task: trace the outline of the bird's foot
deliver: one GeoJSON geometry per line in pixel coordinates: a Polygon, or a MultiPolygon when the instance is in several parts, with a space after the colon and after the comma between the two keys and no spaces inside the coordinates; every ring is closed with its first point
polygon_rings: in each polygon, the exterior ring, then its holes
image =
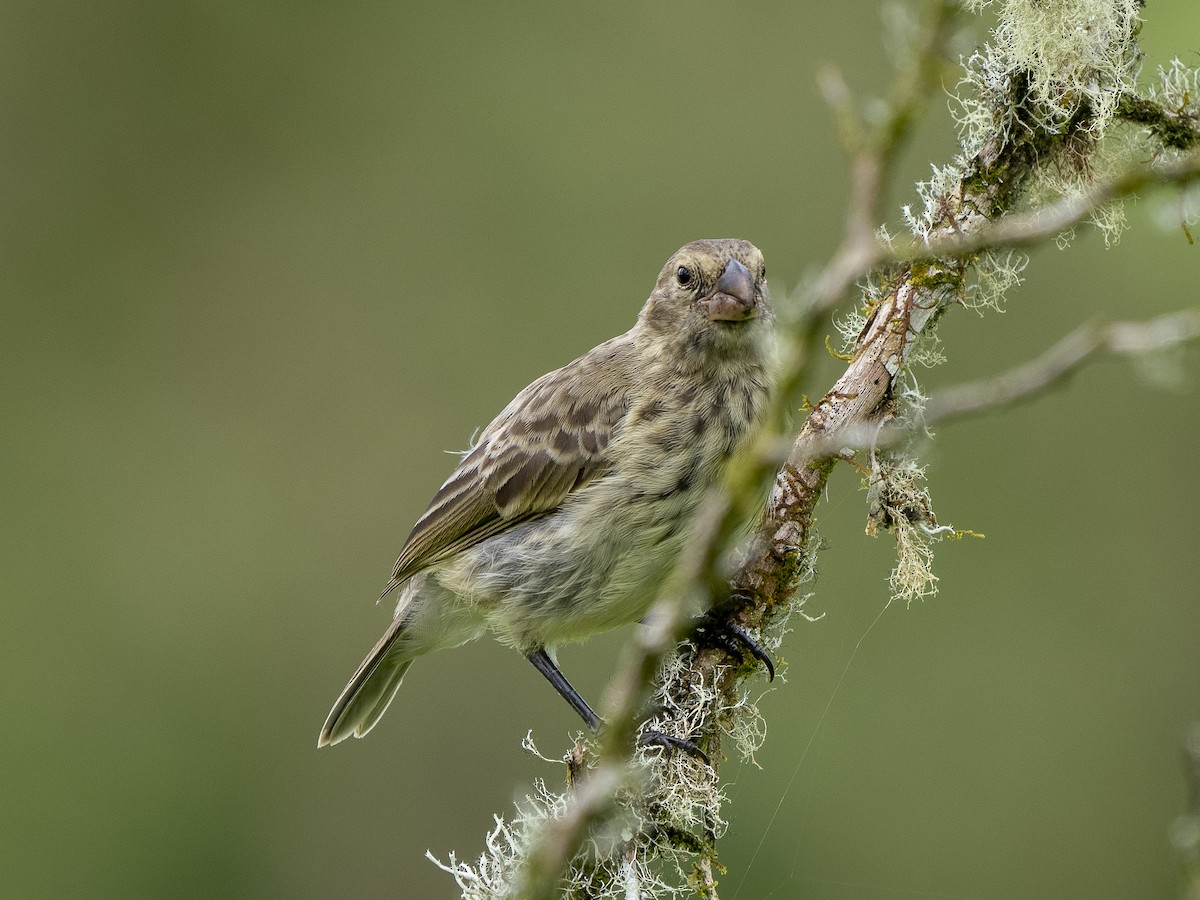
{"type": "Polygon", "coordinates": [[[707,765],[711,765],[709,757],[697,744],[690,740],[667,735],[661,732],[651,730],[642,732],[639,736],[637,742],[639,746],[655,746],[660,747],[667,751],[682,751],[700,760],[707,765]]]}
{"type": "Polygon", "coordinates": [[[646,728],[653,720],[663,717],[666,712],[666,707],[661,704],[653,704],[642,714],[640,726],[641,731],[637,739],[638,746],[655,746],[660,747],[667,751],[682,751],[702,761],[707,765],[711,765],[709,757],[695,742],[686,738],[675,737],[653,728],[646,728]]]}
{"type": "Polygon", "coordinates": [[[775,674],[774,662],[769,655],[762,647],[746,630],[726,616],[715,610],[711,610],[700,618],[692,636],[693,641],[699,645],[720,648],[735,659],[742,660],[747,652],[764,665],[767,671],[768,679],[773,681],[775,674]]]}

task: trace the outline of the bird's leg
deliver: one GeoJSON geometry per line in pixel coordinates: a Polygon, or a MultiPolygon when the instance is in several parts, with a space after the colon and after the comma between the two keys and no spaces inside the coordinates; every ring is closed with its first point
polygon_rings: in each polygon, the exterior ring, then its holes
{"type": "MultiPolygon", "coordinates": [[[[597,733],[604,722],[569,682],[565,676],[543,647],[527,655],[529,660],[581,717],[593,733],[597,733]]],[[[710,758],[693,742],[686,739],[669,736],[656,731],[646,731],[639,736],[638,744],[649,745],[681,750],[699,758],[707,764],[710,758]]]]}
{"type": "Polygon", "coordinates": [[[747,652],[763,664],[767,671],[769,681],[775,678],[775,669],[772,659],[756,640],[743,628],[735,622],[722,610],[713,609],[701,616],[693,634],[693,640],[700,644],[721,649],[736,659],[743,659],[747,652]]]}
{"type": "Polygon", "coordinates": [[[598,732],[602,722],[600,718],[570,683],[544,649],[541,648],[527,655],[529,660],[581,717],[593,733],[598,732]]]}

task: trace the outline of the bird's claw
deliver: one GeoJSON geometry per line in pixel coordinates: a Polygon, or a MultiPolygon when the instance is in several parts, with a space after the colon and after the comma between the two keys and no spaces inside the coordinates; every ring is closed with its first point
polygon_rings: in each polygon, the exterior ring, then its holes
{"type": "Polygon", "coordinates": [[[714,611],[710,611],[701,618],[693,634],[699,643],[720,648],[731,656],[740,659],[748,653],[764,665],[767,671],[769,681],[774,681],[775,671],[773,660],[757,641],[743,628],[728,618],[714,611]]]}

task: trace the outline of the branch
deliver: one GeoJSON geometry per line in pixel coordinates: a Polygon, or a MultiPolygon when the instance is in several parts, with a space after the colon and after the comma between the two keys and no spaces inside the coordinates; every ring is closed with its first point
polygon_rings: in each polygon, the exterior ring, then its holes
{"type": "MultiPolygon", "coordinates": [[[[996,411],[1036,397],[1055,387],[1101,354],[1142,358],[1164,353],[1200,340],[1200,307],[1179,311],[1141,322],[1086,323],[1064,337],[1038,357],[992,378],[944,388],[934,393],[915,418],[892,421],[882,427],[878,422],[869,421],[847,426],[820,441],[814,438],[808,443],[812,456],[849,459],[856,450],[890,450],[911,442],[915,432],[958,419],[996,411]]],[[[787,458],[791,445],[779,444],[765,455],[767,460],[781,466],[787,458]]]]}
{"type": "Polygon", "coordinates": [[[1127,198],[1150,186],[1158,187],[1172,185],[1183,186],[1200,179],[1200,152],[1159,166],[1139,164],[1132,166],[1118,176],[1093,184],[1082,196],[1067,196],[1053,204],[1021,214],[1012,214],[971,232],[944,233],[937,238],[925,241],[915,240],[880,249],[872,264],[930,262],[938,260],[961,259],[997,249],[1027,247],[1055,237],[1085,221],[1099,209],[1116,200],[1127,198]]]}
{"type": "Polygon", "coordinates": [[[1044,392],[1064,380],[1099,353],[1142,356],[1161,352],[1200,339],[1200,309],[1189,309],[1141,322],[1088,323],[1069,334],[1039,357],[997,377],[944,390],[931,399],[925,409],[924,422],[930,425],[952,419],[1006,407],[1044,392]]]}

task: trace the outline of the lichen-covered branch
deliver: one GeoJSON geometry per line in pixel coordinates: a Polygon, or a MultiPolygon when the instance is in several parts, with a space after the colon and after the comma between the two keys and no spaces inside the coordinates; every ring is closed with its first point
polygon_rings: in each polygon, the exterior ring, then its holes
{"type": "MultiPolygon", "coordinates": [[[[1114,236],[1120,219],[1112,203],[1144,187],[1167,184],[1183,187],[1200,177],[1200,75],[1179,65],[1160,73],[1154,87],[1138,88],[1137,0],[1010,0],[1001,4],[992,39],[966,62],[956,96],[960,129],[960,153],[918,189],[921,202],[903,212],[911,236],[900,240],[876,229],[893,160],[945,68],[944,50],[958,7],[947,0],[931,0],[918,22],[912,55],[897,78],[884,115],[868,126],[836,74],[826,73],[822,83],[851,157],[852,198],[841,248],[792,309],[772,430],[735,466],[726,484],[702,504],[691,544],[638,640],[622,662],[606,699],[608,726],[597,747],[581,742],[570,753],[570,790],[560,794],[540,785],[511,825],[499,820],[479,865],[449,864],[466,898],[717,896],[717,844],[725,828],[719,769],[727,752],[753,753],[763,737],[762,722],[747,695],[747,680],[758,675],[756,662],[684,642],[693,613],[716,606],[768,647],[776,645],[799,588],[813,570],[813,513],[836,463],[867,449],[871,474],[870,525],[896,533],[900,556],[892,582],[899,597],[931,592],[928,542],[941,533],[913,462],[895,455],[893,436],[905,422],[921,423],[924,400],[906,378],[911,362],[931,356],[929,337],[941,316],[956,306],[995,306],[1026,263],[1016,248],[1054,238],[1089,219],[1114,236]],[[847,340],[847,369],[810,411],[785,454],[779,450],[788,416],[810,374],[830,312],[844,302],[855,284],[864,284],[861,305],[841,326],[847,340]],[[696,743],[712,761],[634,747],[641,726],[696,743]],[[769,501],[735,567],[726,562],[740,522],[753,517],[769,487],[769,501]],[[886,451],[873,440],[887,428],[886,451]],[[657,712],[642,723],[647,704],[657,712]]],[[[1123,352],[1154,348],[1155,324],[1095,326],[1079,331],[1038,361],[1001,379],[951,395],[932,416],[947,416],[1041,391],[1100,348],[1123,352]]],[[[1173,320],[1175,342],[1196,332],[1194,313],[1173,320]]]]}

